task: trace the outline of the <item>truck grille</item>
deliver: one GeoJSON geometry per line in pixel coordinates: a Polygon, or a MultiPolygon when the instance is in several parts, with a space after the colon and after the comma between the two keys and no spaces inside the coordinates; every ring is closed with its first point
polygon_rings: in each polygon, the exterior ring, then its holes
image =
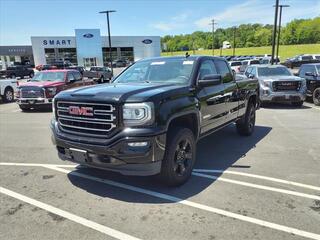
{"type": "Polygon", "coordinates": [[[23,98],[37,98],[41,97],[41,98],[45,97],[44,93],[44,89],[37,87],[24,87],[20,89],[20,97],[23,98]]]}
{"type": "Polygon", "coordinates": [[[301,86],[301,81],[276,81],[274,82],[273,83],[273,90],[276,91],[299,91],[301,86]]]}
{"type": "Polygon", "coordinates": [[[58,101],[56,109],[57,113],[57,119],[59,123],[60,128],[64,131],[77,134],[99,136],[103,137],[108,135],[116,126],[117,120],[115,107],[113,105],[109,104],[90,103],[74,102],[58,101]]]}

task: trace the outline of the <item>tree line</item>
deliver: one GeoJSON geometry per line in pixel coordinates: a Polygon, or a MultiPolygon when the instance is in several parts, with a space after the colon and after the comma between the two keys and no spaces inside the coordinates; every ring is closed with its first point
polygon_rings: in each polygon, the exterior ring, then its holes
{"type": "MultiPolygon", "coordinates": [[[[222,45],[222,41],[229,41],[233,47],[235,38],[235,44],[237,48],[248,47],[270,46],[272,42],[273,25],[251,24],[242,24],[236,27],[231,27],[223,29],[218,27],[214,34],[214,42],[213,39],[212,32],[195,31],[191,34],[171,35],[167,35],[161,38],[161,40],[163,51],[183,51],[202,48],[205,49],[212,49],[212,41],[214,44],[214,48],[219,49],[222,45]]],[[[281,28],[281,35],[280,44],[287,45],[320,43],[320,16],[312,19],[294,19],[285,26],[281,28]]]]}

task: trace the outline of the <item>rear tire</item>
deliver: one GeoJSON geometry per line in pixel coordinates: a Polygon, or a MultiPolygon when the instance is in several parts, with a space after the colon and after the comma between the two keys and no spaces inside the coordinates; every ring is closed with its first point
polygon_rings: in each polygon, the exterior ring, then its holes
{"type": "Polygon", "coordinates": [[[161,171],[159,177],[160,177],[160,181],[168,186],[179,186],[185,183],[190,177],[192,173],[193,167],[195,162],[196,152],[196,145],[195,138],[193,133],[189,128],[176,127],[172,128],[174,129],[170,129],[167,139],[166,150],[164,158],[162,162],[161,171]]]}
{"type": "Polygon", "coordinates": [[[256,115],[256,110],[255,106],[252,101],[249,101],[245,115],[243,115],[241,119],[236,122],[236,125],[238,133],[243,136],[251,136],[254,131],[256,115]]]}
{"type": "Polygon", "coordinates": [[[316,106],[320,106],[320,87],[318,88],[316,88],[313,93],[313,101],[316,106]]]}

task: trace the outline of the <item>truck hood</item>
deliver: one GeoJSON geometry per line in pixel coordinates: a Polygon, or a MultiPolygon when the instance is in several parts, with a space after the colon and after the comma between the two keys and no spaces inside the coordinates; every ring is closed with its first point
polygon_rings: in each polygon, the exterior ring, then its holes
{"type": "Polygon", "coordinates": [[[147,83],[112,83],[110,84],[104,84],[93,86],[85,87],[63,91],[56,96],[56,99],[60,99],[76,101],[84,101],[111,102],[139,102],[148,101],[157,97],[161,96],[160,99],[177,95],[181,92],[182,93],[186,93],[186,91],[189,87],[185,85],[169,84],[147,83]]]}
{"type": "Polygon", "coordinates": [[[56,81],[57,82],[47,81],[32,81],[28,82],[19,84],[21,88],[22,87],[33,87],[31,86],[40,87],[55,87],[60,86],[65,84],[64,82],[60,82],[56,81]]]}
{"type": "Polygon", "coordinates": [[[296,76],[271,76],[269,77],[259,77],[259,80],[268,81],[300,81],[304,79],[296,76]]]}

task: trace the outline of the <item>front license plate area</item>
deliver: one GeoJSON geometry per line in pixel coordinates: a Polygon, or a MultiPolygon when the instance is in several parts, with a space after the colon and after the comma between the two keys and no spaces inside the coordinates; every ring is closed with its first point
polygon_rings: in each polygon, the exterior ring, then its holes
{"type": "Polygon", "coordinates": [[[88,158],[87,151],[78,149],[71,148],[67,150],[68,154],[72,160],[76,161],[77,162],[82,162],[84,163],[88,161],[88,158]]]}
{"type": "Polygon", "coordinates": [[[285,95],[285,99],[288,100],[290,99],[290,95],[285,95]]]}
{"type": "Polygon", "coordinates": [[[34,104],[36,102],[33,100],[29,100],[28,103],[30,104],[34,104]]]}

